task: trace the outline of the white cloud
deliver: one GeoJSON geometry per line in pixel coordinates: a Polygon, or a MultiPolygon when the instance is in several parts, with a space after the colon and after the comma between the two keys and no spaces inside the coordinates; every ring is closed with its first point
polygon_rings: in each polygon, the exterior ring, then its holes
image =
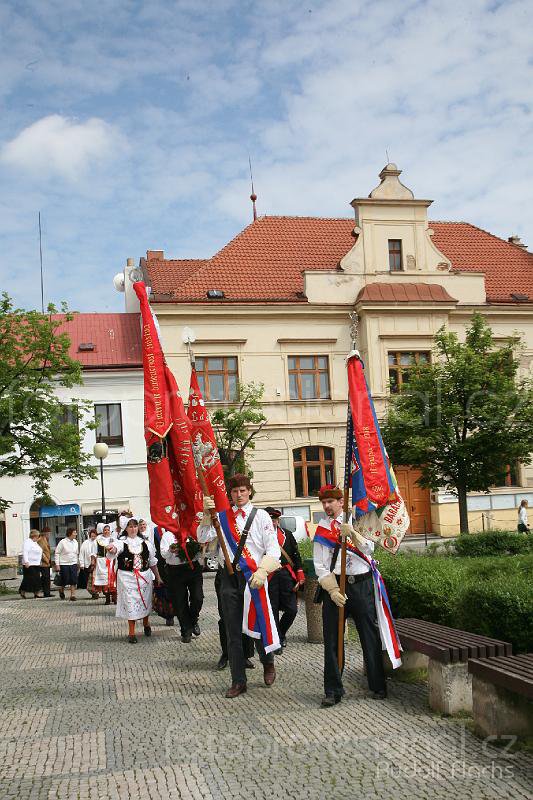
{"type": "Polygon", "coordinates": [[[6,165],[30,173],[34,176],[48,177],[59,176],[73,182],[84,176],[89,168],[109,158],[117,147],[121,138],[115,128],[101,119],[93,118],[81,122],[54,114],[43,118],[25,128],[13,139],[5,144],[0,151],[0,160],[6,165]]]}

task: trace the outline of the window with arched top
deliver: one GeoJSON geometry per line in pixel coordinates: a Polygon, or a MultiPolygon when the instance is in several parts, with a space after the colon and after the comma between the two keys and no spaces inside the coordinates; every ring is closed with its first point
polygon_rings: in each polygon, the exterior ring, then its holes
{"type": "Polygon", "coordinates": [[[298,448],[293,450],[293,457],[296,497],[303,497],[316,496],[322,484],[335,484],[334,457],[334,452],[333,448],[318,445],[298,448]]]}

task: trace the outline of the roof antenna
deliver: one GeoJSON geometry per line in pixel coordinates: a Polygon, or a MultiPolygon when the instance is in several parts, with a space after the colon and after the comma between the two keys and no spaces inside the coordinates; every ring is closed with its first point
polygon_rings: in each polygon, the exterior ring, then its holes
{"type": "Polygon", "coordinates": [[[256,204],[257,196],[255,193],[254,189],[251,159],[249,155],[249,164],[251,183],[251,193],[250,198],[252,202],[253,206],[253,220],[256,221],[257,219],[257,215],[256,204]]]}
{"type": "Polygon", "coordinates": [[[387,164],[391,163],[390,162],[389,154],[388,153],[388,149],[386,149],[386,154],[387,164]]]}
{"type": "Polygon", "coordinates": [[[41,218],[41,213],[39,210],[38,215],[39,239],[40,265],[40,276],[41,294],[41,298],[42,312],[44,315],[44,292],[43,269],[42,244],[41,218]]]}

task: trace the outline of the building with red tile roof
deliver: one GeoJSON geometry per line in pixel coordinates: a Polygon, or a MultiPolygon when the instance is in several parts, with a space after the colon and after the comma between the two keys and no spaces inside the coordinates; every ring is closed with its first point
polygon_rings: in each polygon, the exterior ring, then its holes
{"type": "MultiPolygon", "coordinates": [[[[69,355],[80,362],[84,370],[109,369],[129,369],[142,367],[140,316],[136,313],[74,313],[71,319],[65,319],[58,331],[67,333],[71,342],[69,355]]],[[[64,319],[58,315],[55,319],[64,319]]]]}
{"type": "MultiPolygon", "coordinates": [[[[356,242],[353,219],[337,219],[264,216],[254,221],[210,259],[165,259],[160,251],[155,258],[150,252],[144,261],[154,294],[162,302],[206,302],[209,288],[224,291],[224,302],[285,302],[306,303],[303,275],[305,271],[342,269],[341,262],[356,242]]],[[[434,244],[450,260],[452,272],[482,272],[485,276],[487,302],[514,303],[513,294],[525,295],[533,300],[533,254],[516,244],[501,239],[473,225],[463,222],[429,222],[434,244]]]]}

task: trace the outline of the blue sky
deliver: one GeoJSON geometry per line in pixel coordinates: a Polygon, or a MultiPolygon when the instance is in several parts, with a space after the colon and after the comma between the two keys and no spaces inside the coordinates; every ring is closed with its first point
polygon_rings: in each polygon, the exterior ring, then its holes
{"type": "Polygon", "coordinates": [[[84,311],[121,311],[123,299],[112,288],[112,278],[130,256],[137,260],[148,249],[162,249],[171,257],[209,257],[251,220],[248,154],[252,157],[259,213],[351,217],[350,199],[370,192],[388,155],[403,169],[402,180],[420,197],[433,199],[431,219],[467,220],[505,238],[515,232],[533,246],[532,198],[533,56],[530,2],[439,1],[431,2],[339,0],[296,2],[289,0],[235,0],[164,2],[53,0],[4,0],[0,9],[0,283],[24,308],[40,305],[37,214],[42,213],[46,299],[84,311]]]}

